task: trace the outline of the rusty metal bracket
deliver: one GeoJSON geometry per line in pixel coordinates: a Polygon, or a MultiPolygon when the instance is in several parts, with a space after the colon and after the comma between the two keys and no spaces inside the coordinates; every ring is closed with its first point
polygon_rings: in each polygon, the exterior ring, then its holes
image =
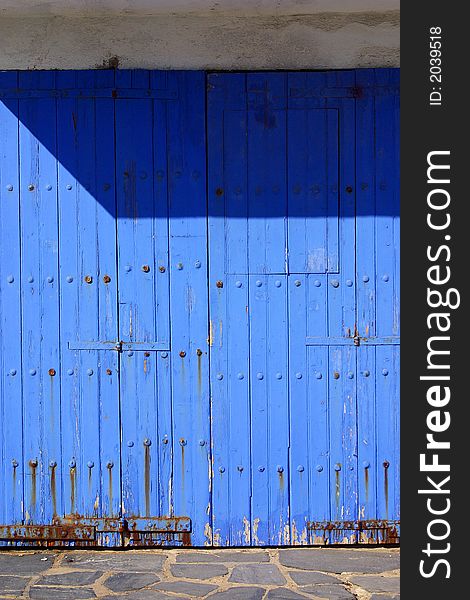
{"type": "Polygon", "coordinates": [[[124,519],[81,517],[77,515],[69,515],[61,518],[54,518],[53,523],[45,525],[0,525],[0,541],[5,541],[12,544],[29,545],[63,546],[68,545],[94,547],[106,545],[103,541],[107,535],[117,535],[122,547],[131,546],[138,546],[157,547],[165,545],[170,546],[191,546],[191,519],[187,517],[139,517],[124,519]]]}
{"type": "Polygon", "coordinates": [[[310,543],[339,544],[345,543],[366,544],[389,544],[398,545],[400,540],[400,521],[378,520],[361,520],[357,521],[325,521],[317,522],[313,521],[307,523],[307,529],[310,534],[310,543]]]}
{"type": "Polygon", "coordinates": [[[61,525],[8,525],[0,526],[0,540],[5,541],[74,541],[83,541],[90,542],[95,540],[96,532],[96,528],[92,526],[79,526],[65,524],[61,525]]]}

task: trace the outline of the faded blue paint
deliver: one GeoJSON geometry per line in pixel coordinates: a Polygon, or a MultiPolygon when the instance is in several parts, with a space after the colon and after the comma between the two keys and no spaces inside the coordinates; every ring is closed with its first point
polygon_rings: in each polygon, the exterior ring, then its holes
{"type": "MultiPolygon", "coordinates": [[[[310,522],[399,520],[399,335],[398,72],[391,69],[316,73],[226,73],[131,71],[74,71],[0,74],[0,325],[1,329],[0,462],[0,525],[46,525],[79,519],[98,528],[98,544],[120,545],[119,520],[147,527],[157,517],[190,517],[192,534],[180,537],[187,524],[172,520],[177,536],[158,534],[158,541],[199,545],[290,545],[317,542],[322,534],[310,522]]],[[[354,530],[341,530],[330,538],[354,542],[354,530]]]]}

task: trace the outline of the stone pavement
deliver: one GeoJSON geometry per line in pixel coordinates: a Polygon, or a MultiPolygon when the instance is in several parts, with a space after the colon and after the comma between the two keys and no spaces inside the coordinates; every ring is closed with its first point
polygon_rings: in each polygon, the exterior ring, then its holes
{"type": "Polygon", "coordinates": [[[399,600],[399,549],[292,548],[288,549],[258,549],[238,550],[224,549],[206,550],[178,549],[115,551],[80,550],[66,551],[0,551],[0,599],[23,598],[38,600],[78,600],[92,598],[111,600],[181,600],[209,598],[216,600],[301,600],[307,598],[342,600],[399,600]]]}

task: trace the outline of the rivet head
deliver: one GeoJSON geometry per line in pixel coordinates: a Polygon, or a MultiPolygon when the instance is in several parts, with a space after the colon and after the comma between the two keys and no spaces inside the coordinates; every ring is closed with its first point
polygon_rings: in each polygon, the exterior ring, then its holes
{"type": "Polygon", "coordinates": [[[17,374],[17,370],[15,369],[11,369],[9,373],[10,373],[11,376],[15,376],[17,374]]]}
{"type": "Polygon", "coordinates": [[[133,351],[128,351],[127,354],[128,357],[132,357],[134,353],[133,351]]]}
{"type": "Polygon", "coordinates": [[[38,466],[38,462],[37,459],[32,459],[29,461],[29,465],[34,468],[38,466]]]}
{"type": "Polygon", "coordinates": [[[216,287],[219,288],[223,288],[223,282],[220,280],[219,279],[216,283],[216,287]]]}
{"type": "Polygon", "coordinates": [[[390,275],[387,274],[383,275],[382,279],[384,282],[388,282],[389,280],[389,276],[390,275]]]}
{"type": "Polygon", "coordinates": [[[56,370],[54,368],[50,368],[52,369],[49,369],[48,373],[51,377],[56,375],[56,370]]]}
{"type": "Polygon", "coordinates": [[[111,461],[108,461],[106,465],[108,469],[111,469],[115,466],[114,465],[113,461],[109,460],[111,461]]]}
{"type": "Polygon", "coordinates": [[[263,380],[264,378],[264,377],[263,373],[259,372],[257,374],[257,379],[259,380],[263,380]]]}
{"type": "Polygon", "coordinates": [[[322,373],[320,372],[316,372],[315,375],[316,379],[322,379],[322,373]]]}
{"type": "Polygon", "coordinates": [[[130,272],[132,270],[132,266],[130,265],[126,265],[125,267],[125,271],[128,272],[130,272]]]}
{"type": "Polygon", "coordinates": [[[51,184],[47,184],[46,186],[46,190],[49,191],[53,190],[52,189],[52,185],[51,184]]]}
{"type": "Polygon", "coordinates": [[[369,370],[365,370],[363,373],[364,377],[368,377],[370,376],[370,372],[369,370]]]}
{"type": "Polygon", "coordinates": [[[29,184],[28,186],[28,190],[30,191],[34,191],[35,188],[33,184],[29,184]]]}
{"type": "Polygon", "coordinates": [[[258,469],[259,472],[263,472],[265,471],[265,467],[263,466],[259,466],[258,469]]]}
{"type": "Polygon", "coordinates": [[[318,279],[314,281],[314,286],[316,287],[320,287],[321,285],[320,279],[319,281],[318,279]]]}
{"type": "Polygon", "coordinates": [[[167,437],[165,437],[162,439],[162,443],[166,445],[170,442],[169,441],[167,437]]]}
{"type": "Polygon", "coordinates": [[[149,438],[145,438],[143,442],[144,446],[148,446],[147,447],[151,445],[151,440],[149,438]]]}
{"type": "Polygon", "coordinates": [[[161,265],[160,267],[159,265],[159,272],[164,273],[166,270],[165,266],[161,265]]]}
{"type": "Polygon", "coordinates": [[[346,286],[348,287],[352,287],[353,283],[353,281],[349,279],[347,280],[346,281],[346,286]]]}
{"type": "Polygon", "coordinates": [[[304,466],[302,465],[298,465],[297,470],[299,472],[303,472],[304,470],[304,466]]]}
{"type": "Polygon", "coordinates": [[[178,264],[177,262],[177,266],[176,264],[178,270],[182,270],[183,268],[183,263],[179,262],[178,264]]]}
{"type": "Polygon", "coordinates": [[[240,372],[237,376],[239,380],[245,379],[244,378],[244,374],[240,372]]]}
{"type": "Polygon", "coordinates": [[[73,458],[70,462],[69,460],[69,468],[75,468],[76,466],[76,462],[73,458]]]}
{"type": "Polygon", "coordinates": [[[337,463],[334,468],[335,471],[339,472],[341,469],[341,465],[337,463]]]}
{"type": "Polygon", "coordinates": [[[225,471],[225,467],[221,466],[220,468],[219,466],[219,471],[220,473],[224,473],[225,471]]]}
{"type": "Polygon", "coordinates": [[[280,286],[281,288],[281,281],[277,280],[275,282],[275,286],[279,288],[280,286]]]}
{"type": "Polygon", "coordinates": [[[179,352],[179,356],[182,358],[184,358],[186,356],[186,352],[183,350],[179,352]]]}
{"type": "Polygon", "coordinates": [[[201,266],[201,262],[198,260],[196,260],[194,264],[195,268],[199,269],[201,266]]]}
{"type": "Polygon", "coordinates": [[[13,468],[17,468],[19,464],[17,460],[16,459],[12,459],[11,463],[12,463],[13,468]]]}
{"type": "Polygon", "coordinates": [[[386,469],[388,469],[390,465],[389,461],[385,460],[383,463],[383,467],[386,469]]]}
{"type": "Polygon", "coordinates": [[[7,278],[7,282],[9,283],[13,283],[14,281],[14,276],[12,275],[8,275],[7,278]]]}
{"type": "Polygon", "coordinates": [[[187,441],[183,438],[181,438],[179,442],[180,444],[180,446],[185,446],[187,445],[187,441]]]}
{"type": "Polygon", "coordinates": [[[294,283],[296,287],[300,287],[301,285],[301,281],[299,280],[295,280],[295,282],[294,283]]]}
{"type": "Polygon", "coordinates": [[[367,283],[368,281],[369,283],[369,276],[365,275],[362,278],[363,282],[367,283]]]}
{"type": "Polygon", "coordinates": [[[104,183],[106,184],[103,184],[103,189],[104,191],[108,191],[111,187],[112,186],[108,183],[104,183]]]}
{"type": "Polygon", "coordinates": [[[31,376],[34,376],[36,373],[36,369],[30,369],[29,373],[30,373],[31,376]]]}
{"type": "Polygon", "coordinates": [[[28,279],[28,283],[32,283],[34,282],[34,278],[33,276],[29,276],[28,279]]]}
{"type": "Polygon", "coordinates": [[[6,187],[7,191],[11,191],[9,192],[13,191],[13,186],[12,184],[8,184],[6,187]]]}
{"type": "Polygon", "coordinates": [[[73,369],[72,370],[71,368],[67,370],[67,374],[69,375],[73,375],[74,372],[73,369]]]}
{"type": "Polygon", "coordinates": [[[363,466],[366,470],[367,469],[370,467],[370,462],[368,461],[363,461],[363,466]]]}
{"type": "Polygon", "coordinates": [[[256,281],[256,286],[259,287],[263,286],[262,285],[262,282],[259,280],[256,281]]]}
{"type": "Polygon", "coordinates": [[[164,351],[166,352],[161,352],[161,357],[165,359],[166,358],[168,357],[168,352],[164,351]]]}
{"type": "Polygon", "coordinates": [[[48,276],[47,278],[47,282],[50,283],[52,283],[54,281],[54,277],[52,276],[48,276]]]}
{"type": "Polygon", "coordinates": [[[222,196],[224,192],[222,188],[218,187],[220,188],[216,188],[215,192],[216,196],[222,196]]]}
{"type": "Polygon", "coordinates": [[[242,282],[240,281],[236,281],[235,285],[237,288],[241,288],[242,286],[242,282]]]}
{"type": "Polygon", "coordinates": [[[354,378],[354,373],[351,371],[349,371],[348,374],[348,378],[350,379],[354,378]]]}
{"type": "Polygon", "coordinates": [[[332,279],[330,283],[331,283],[331,284],[334,288],[338,288],[339,286],[339,281],[336,279],[332,279]]]}
{"type": "Polygon", "coordinates": [[[346,192],[349,193],[349,194],[353,192],[353,190],[352,186],[347,186],[346,188],[346,192]]]}
{"type": "Polygon", "coordinates": [[[92,376],[93,374],[93,368],[92,370],[91,368],[87,370],[87,374],[88,376],[92,376]]]}
{"type": "Polygon", "coordinates": [[[317,472],[322,472],[323,470],[323,466],[321,465],[316,465],[316,468],[317,472]]]}
{"type": "Polygon", "coordinates": [[[143,272],[148,273],[150,270],[150,266],[148,265],[143,265],[141,268],[143,272]]]}
{"type": "Polygon", "coordinates": [[[71,184],[67,184],[66,187],[66,189],[70,191],[71,189],[72,191],[72,186],[71,184]]]}
{"type": "Polygon", "coordinates": [[[333,374],[334,379],[339,379],[340,375],[338,371],[334,371],[333,374]]]}
{"type": "Polygon", "coordinates": [[[107,368],[106,370],[106,374],[108,375],[111,375],[112,373],[111,369],[107,368]]]}
{"type": "Polygon", "coordinates": [[[127,443],[128,448],[129,447],[133,447],[134,446],[134,442],[131,440],[130,439],[127,443]]]}
{"type": "Polygon", "coordinates": [[[277,467],[277,471],[278,473],[282,473],[284,470],[284,468],[282,466],[278,465],[277,467]]]}
{"type": "Polygon", "coordinates": [[[295,375],[297,379],[301,379],[302,377],[302,373],[298,372],[295,374],[295,375]]]}
{"type": "Polygon", "coordinates": [[[387,368],[386,370],[385,367],[382,371],[382,374],[385,376],[387,376],[389,372],[387,368]]]}
{"type": "Polygon", "coordinates": [[[217,377],[218,380],[222,380],[223,379],[223,375],[222,373],[218,373],[216,377],[217,377]]]}
{"type": "Polygon", "coordinates": [[[88,461],[87,464],[88,468],[90,468],[90,469],[94,467],[94,462],[92,461],[88,461]]]}
{"type": "Polygon", "coordinates": [[[144,351],[144,357],[148,358],[149,356],[150,358],[150,352],[146,351],[145,353],[144,351]]]}
{"type": "Polygon", "coordinates": [[[199,440],[199,444],[202,448],[204,446],[206,442],[204,441],[206,440],[201,439],[199,440]]]}
{"type": "Polygon", "coordinates": [[[282,378],[282,373],[278,372],[277,374],[276,372],[276,379],[281,380],[282,378]]]}
{"type": "Polygon", "coordinates": [[[88,284],[91,284],[93,280],[93,278],[89,275],[88,275],[84,277],[84,281],[88,284]]]}
{"type": "Polygon", "coordinates": [[[243,466],[239,465],[238,464],[237,469],[240,473],[243,472],[244,468],[243,466]]]}
{"type": "Polygon", "coordinates": [[[53,460],[52,459],[49,463],[49,467],[51,468],[55,468],[57,466],[57,462],[53,460]]]}
{"type": "Polygon", "coordinates": [[[104,275],[103,280],[104,283],[107,284],[111,281],[111,279],[109,275],[104,275]]]}
{"type": "Polygon", "coordinates": [[[73,277],[69,275],[69,276],[66,277],[66,281],[69,283],[72,283],[73,281],[73,277]]]}

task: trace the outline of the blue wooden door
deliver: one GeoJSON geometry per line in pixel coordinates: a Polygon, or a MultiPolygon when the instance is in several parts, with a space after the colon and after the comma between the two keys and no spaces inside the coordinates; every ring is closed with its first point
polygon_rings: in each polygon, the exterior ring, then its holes
{"type": "Polygon", "coordinates": [[[372,70],[323,73],[229,73],[122,71],[0,73],[0,357],[2,369],[0,401],[0,545],[276,545],[394,541],[399,517],[398,456],[398,83],[396,70],[372,70]]]}
{"type": "Polygon", "coordinates": [[[398,515],[398,236],[398,103],[396,70],[327,73],[300,73],[212,74],[208,78],[210,344],[214,479],[213,484],[213,543],[224,545],[278,545],[395,540],[398,515]]]}
{"type": "Polygon", "coordinates": [[[207,332],[205,98],[205,73],[76,71],[52,73],[13,73],[1,75],[2,100],[0,104],[1,257],[2,377],[1,411],[0,544],[124,545],[203,544],[210,496],[209,456],[210,450],[207,332]]]}

